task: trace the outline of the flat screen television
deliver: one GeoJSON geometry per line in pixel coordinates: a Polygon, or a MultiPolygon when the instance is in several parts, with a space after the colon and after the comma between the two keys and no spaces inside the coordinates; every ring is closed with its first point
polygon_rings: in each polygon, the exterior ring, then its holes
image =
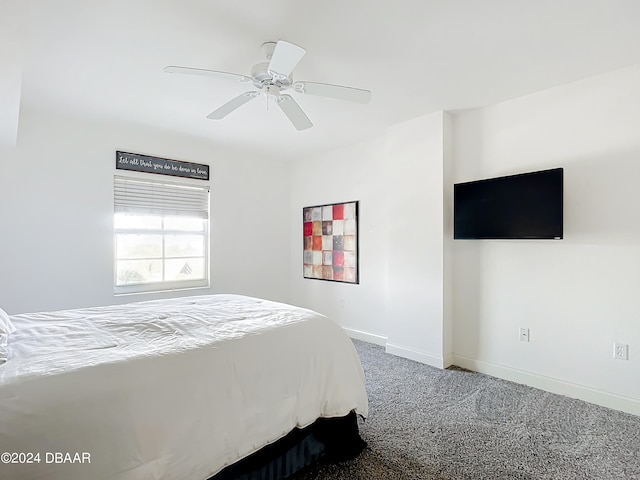
{"type": "Polygon", "coordinates": [[[546,170],[455,184],[454,189],[454,239],[563,239],[563,167],[546,170]]]}

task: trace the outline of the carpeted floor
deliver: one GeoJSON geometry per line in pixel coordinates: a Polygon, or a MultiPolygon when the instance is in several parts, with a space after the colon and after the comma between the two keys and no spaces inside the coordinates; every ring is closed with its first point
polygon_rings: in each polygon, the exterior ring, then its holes
{"type": "Polygon", "coordinates": [[[295,480],[375,480],[379,479],[410,480],[585,479],[640,479],[640,417],[620,412],[481,374],[458,369],[441,370],[385,353],[382,347],[354,340],[366,374],[370,406],[369,418],[360,424],[361,435],[369,445],[356,459],[334,465],[320,465],[302,473],[295,480]]]}

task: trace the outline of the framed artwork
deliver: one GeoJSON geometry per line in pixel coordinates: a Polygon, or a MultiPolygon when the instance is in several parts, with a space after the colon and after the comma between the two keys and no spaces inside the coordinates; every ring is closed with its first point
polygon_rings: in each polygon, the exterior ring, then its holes
{"type": "Polygon", "coordinates": [[[358,201],[340,203],[308,207],[303,208],[303,274],[304,278],[359,284],[358,259],[358,201]]]}

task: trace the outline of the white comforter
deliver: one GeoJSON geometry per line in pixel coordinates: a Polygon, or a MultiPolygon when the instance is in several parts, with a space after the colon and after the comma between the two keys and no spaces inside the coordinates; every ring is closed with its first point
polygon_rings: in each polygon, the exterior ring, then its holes
{"type": "Polygon", "coordinates": [[[337,324],[316,312],[270,301],[234,295],[213,295],[53,312],[11,316],[17,330],[9,338],[9,358],[0,371],[0,479],[136,479],[205,479],[241,458],[282,437],[296,426],[303,427],[320,417],[343,416],[353,410],[366,417],[368,410],[363,371],[352,343],[337,324]]]}

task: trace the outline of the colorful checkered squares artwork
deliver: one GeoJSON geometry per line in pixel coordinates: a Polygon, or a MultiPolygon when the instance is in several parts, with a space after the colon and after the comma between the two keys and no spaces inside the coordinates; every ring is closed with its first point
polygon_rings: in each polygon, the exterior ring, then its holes
{"type": "Polygon", "coordinates": [[[303,208],[303,278],[317,279],[353,283],[358,283],[358,247],[357,230],[358,202],[351,202],[303,208]]]}

